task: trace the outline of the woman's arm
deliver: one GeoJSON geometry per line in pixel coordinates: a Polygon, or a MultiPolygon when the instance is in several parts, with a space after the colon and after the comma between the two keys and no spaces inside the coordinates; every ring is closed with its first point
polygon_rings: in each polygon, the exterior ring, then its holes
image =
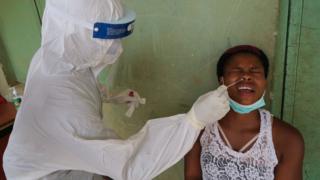
{"type": "Polygon", "coordinates": [[[275,180],[303,180],[302,168],[303,170],[304,147],[304,143],[303,138],[299,131],[293,127],[283,122],[275,121],[276,126],[275,129],[275,137],[274,141],[278,144],[276,147],[278,152],[280,152],[280,156],[278,158],[278,164],[275,169],[275,180]]]}
{"type": "Polygon", "coordinates": [[[202,133],[201,133],[193,147],[186,155],[184,159],[184,172],[185,180],[200,180],[202,179],[202,175],[201,168],[200,159],[201,149],[200,140],[202,133]]]}

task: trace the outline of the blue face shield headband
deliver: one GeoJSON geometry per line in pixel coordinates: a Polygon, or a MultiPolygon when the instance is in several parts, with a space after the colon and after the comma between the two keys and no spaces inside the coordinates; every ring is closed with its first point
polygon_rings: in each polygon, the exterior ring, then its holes
{"type": "Polygon", "coordinates": [[[129,35],[133,32],[135,19],[136,15],[133,11],[126,8],[124,8],[124,17],[117,21],[111,22],[97,22],[94,24],[93,31],[93,38],[106,39],[118,39],[123,38],[129,35]]]}
{"type": "Polygon", "coordinates": [[[250,105],[243,105],[236,102],[230,98],[229,99],[229,103],[231,108],[236,112],[240,114],[246,114],[251,112],[264,106],[265,106],[264,95],[259,99],[259,100],[254,103],[250,105]]]}

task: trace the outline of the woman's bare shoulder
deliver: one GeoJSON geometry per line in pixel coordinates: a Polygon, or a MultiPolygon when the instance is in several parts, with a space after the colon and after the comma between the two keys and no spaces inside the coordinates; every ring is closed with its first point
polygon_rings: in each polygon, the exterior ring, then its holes
{"type": "Polygon", "coordinates": [[[299,139],[302,140],[302,136],[298,129],[293,126],[290,124],[278,118],[274,117],[273,120],[273,132],[277,134],[273,134],[283,138],[293,138],[299,140],[299,139]]]}
{"type": "Polygon", "coordinates": [[[273,120],[273,126],[272,130],[273,134],[273,140],[275,144],[276,148],[276,150],[282,154],[286,152],[291,150],[293,147],[296,151],[300,151],[303,152],[304,150],[304,142],[303,137],[299,130],[290,124],[278,118],[274,117],[273,120]]]}

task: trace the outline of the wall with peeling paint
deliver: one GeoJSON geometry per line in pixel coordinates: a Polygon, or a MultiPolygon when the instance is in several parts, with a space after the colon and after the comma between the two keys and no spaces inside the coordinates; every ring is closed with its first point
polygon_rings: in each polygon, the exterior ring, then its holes
{"type": "MultiPolygon", "coordinates": [[[[320,81],[316,73],[320,71],[319,64],[317,60],[320,55],[318,49],[320,42],[320,27],[318,22],[320,7],[320,1],[316,0],[231,0],[227,1],[219,0],[204,0],[200,1],[186,0],[150,0],[146,1],[130,0],[123,1],[137,12],[137,20],[134,34],[123,41],[125,51],[117,64],[103,72],[100,79],[107,84],[112,92],[117,92],[129,87],[138,90],[147,100],[147,104],[139,108],[131,119],[123,116],[128,107],[105,105],[104,112],[112,115],[104,121],[123,137],[127,137],[140,129],[148,119],[186,112],[199,95],[217,86],[215,74],[215,64],[219,56],[224,49],[233,45],[244,43],[254,44],[264,49],[271,60],[272,69],[270,78],[271,107],[274,114],[297,127],[303,134],[306,144],[306,156],[304,166],[304,179],[318,179],[320,175],[319,169],[320,151],[319,110],[320,100],[316,96],[320,89],[320,81]],[[280,17],[277,16],[280,8],[280,17]],[[275,38],[277,42],[275,49],[275,38]]],[[[5,70],[10,81],[17,80],[23,82],[25,77],[30,60],[40,43],[40,24],[36,7],[33,0],[22,1],[10,1],[0,0],[0,60],[5,66],[5,70]]],[[[184,179],[182,161],[156,179],[184,179]]],[[[44,0],[36,0],[41,14],[44,0]]]]}

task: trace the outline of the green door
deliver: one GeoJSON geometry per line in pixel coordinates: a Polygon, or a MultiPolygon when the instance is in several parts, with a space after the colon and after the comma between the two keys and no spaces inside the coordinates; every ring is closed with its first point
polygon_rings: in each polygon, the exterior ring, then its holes
{"type": "Polygon", "coordinates": [[[320,166],[319,162],[320,158],[320,123],[319,119],[320,115],[320,100],[319,96],[320,88],[320,77],[319,79],[320,65],[319,61],[320,53],[319,47],[320,45],[320,1],[316,0],[287,0],[282,2],[282,6],[281,10],[288,10],[282,12],[282,31],[284,35],[279,38],[282,45],[278,45],[278,58],[276,70],[274,74],[274,82],[275,100],[273,103],[273,109],[275,113],[293,125],[298,128],[303,135],[305,143],[304,180],[315,180],[320,178],[320,166]]]}
{"type": "Polygon", "coordinates": [[[300,11],[296,12],[298,17],[297,22],[298,26],[294,27],[292,31],[292,37],[289,31],[289,37],[290,41],[288,46],[293,49],[287,53],[293,62],[288,63],[288,67],[293,71],[287,78],[290,84],[286,85],[286,93],[284,104],[284,117],[291,120],[294,125],[300,129],[303,134],[306,143],[305,170],[304,179],[318,179],[320,176],[320,166],[319,162],[320,158],[320,120],[320,100],[319,96],[320,88],[320,77],[319,79],[320,65],[319,61],[320,53],[319,49],[320,41],[320,25],[319,21],[320,17],[320,1],[316,0],[306,0],[302,1],[293,1],[293,5],[297,7],[301,6],[300,11]]]}

